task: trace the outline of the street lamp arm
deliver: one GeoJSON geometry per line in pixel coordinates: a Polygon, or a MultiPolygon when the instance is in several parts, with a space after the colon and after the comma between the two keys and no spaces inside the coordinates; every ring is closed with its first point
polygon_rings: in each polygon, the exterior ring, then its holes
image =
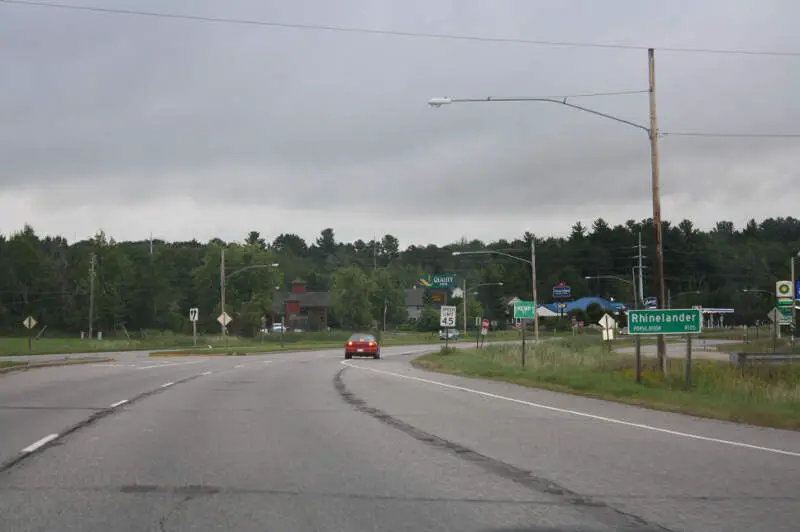
{"type": "Polygon", "coordinates": [[[617,276],[607,275],[603,275],[601,276],[587,276],[584,278],[588,280],[593,279],[613,279],[633,286],[633,282],[617,276]]]}
{"type": "Polygon", "coordinates": [[[235,270],[227,274],[226,279],[230,279],[233,276],[243,272],[258,269],[271,268],[275,268],[279,266],[276,262],[272,264],[263,264],[253,265],[241,268],[242,269],[235,270]]]}
{"type": "Polygon", "coordinates": [[[481,254],[491,254],[498,255],[513,259],[530,265],[533,263],[529,260],[503,252],[491,250],[482,250],[480,251],[469,251],[453,252],[453,256],[472,254],[480,255],[481,254]]]}
{"type": "Polygon", "coordinates": [[[551,103],[565,106],[577,110],[589,113],[633,127],[645,131],[649,135],[651,131],[649,127],[609,114],[605,113],[586,107],[568,102],[566,98],[562,99],[525,97],[493,97],[489,97],[476,99],[470,98],[457,98],[433,99],[431,105],[437,106],[446,103],[468,103],[491,102],[540,102],[551,103]]]}

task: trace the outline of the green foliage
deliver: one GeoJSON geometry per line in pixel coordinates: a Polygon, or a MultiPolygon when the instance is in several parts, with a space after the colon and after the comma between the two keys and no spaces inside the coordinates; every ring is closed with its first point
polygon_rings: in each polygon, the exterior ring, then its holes
{"type": "MultiPolygon", "coordinates": [[[[22,320],[30,313],[47,329],[46,335],[66,334],[76,337],[88,326],[90,256],[96,256],[94,328],[107,336],[149,330],[168,330],[184,334],[191,332],[187,309],[200,308],[199,332],[217,333],[220,296],[220,251],[225,247],[227,273],[255,264],[280,263],[278,270],[251,269],[231,276],[226,289],[226,311],[235,318],[230,327],[233,333],[250,335],[260,327],[260,318],[269,313],[277,291],[286,292],[287,282],[299,277],[307,281],[309,291],[328,291],[333,285],[335,272],[349,267],[363,271],[370,285],[367,304],[358,310],[355,322],[383,321],[383,302],[388,300],[387,323],[397,325],[404,321],[403,289],[409,289],[421,273],[455,273],[470,284],[502,281],[504,285],[479,288],[477,297],[470,294],[468,316],[481,314],[506,328],[509,316],[503,299],[515,296],[528,300],[531,296],[531,273],[529,265],[500,256],[480,255],[452,256],[453,251],[491,249],[529,259],[531,234],[489,243],[465,239],[443,247],[418,243],[402,249],[394,235],[368,235],[351,243],[339,241],[330,227],[308,242],[295,233],[282,233],[269,242],[264,231],[253,230],[242,235],[243,243],[230,243],[215,239],[209,242],[116,241],[101,230],[91,239],[70,243],[58,236],[39,237],[29,225],[15,233],[0,237],[0,333],[23,335],[22,320]]],[[[800,247],[800,220],[792,217],[751,222],[740,230],[724,220],[709,231],[701,231],[688,220],[662,224],[665,273],[674,308],[701,304],[707,307],[733,307],[737,313],[726,318],[726,324],[752,324],[764,320],[775,301],[759,292],[743,293],[744,288],[772,291],[775,280],[788,278],[788,257],[800,247]]],[[[631,303],[631,285],[607,278],[586,280],[586,276],[613,275],[630,279],[633,250],[640,232],[645,249],[645,295],[655,295],[653,229],[652,220],[630,221],[616,227],[598,219],[590,225],[574,224],[568,237],[536,238],[539,299],[547,303],[552,285],[562,279],[571,285],[574,296],[599,296],[631,303]]],[[[438,315],[434,326],[432,318],[419,325],[427,330],[438,330],[438,315]]],[[[590,309],[583,321],[592,322],[597,313],[590,309]]],[[[423,302],[432,304],[427,290],[423,302]]]]}
{"type": "Polygon", "coordinates": [[[440,314],[438,310],[432,306],[428,306],[424,306],[416,323],[418,332],[430,332],[437,331],[440,327],[440,314]]]}
{"type": "Polygon", "coordinates": [[[371,301],[374,291],[374,283],[358,266],[349,266],[337,270],[333,275],[332,285],[330,291],[329,302],[331,310],[342,327],[346,329],[361,329],[371,327],[373,318],[371,301]]]}

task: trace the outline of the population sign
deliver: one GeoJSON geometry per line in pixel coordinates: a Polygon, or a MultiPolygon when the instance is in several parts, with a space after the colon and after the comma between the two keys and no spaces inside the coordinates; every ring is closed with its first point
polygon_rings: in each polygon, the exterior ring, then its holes
{"type": "Polygon", "coordinates": [[[514,319],[533,319],[535,315],[534,306],[533,302],[521,301],[517,301],[514,305],[514,319]]]}
{"type": "Polygon", "coordinates": [[[650,309],[646,310],[630,310],[628,314],[628,333],[632,335],[655,334],[681,334],[700,333],[702,329],[701,311],[694,309],[656,309],[658,310],[650,309]]]}

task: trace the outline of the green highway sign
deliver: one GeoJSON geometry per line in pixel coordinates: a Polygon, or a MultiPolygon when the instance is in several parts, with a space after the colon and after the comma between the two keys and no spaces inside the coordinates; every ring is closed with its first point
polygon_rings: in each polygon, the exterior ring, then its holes
{"type": "Polygon", "coordinates": [[[418,280],[418,285],[425,288],[439,289],[454,288],[456,285],[456,278],[455,274],[424,274],[418,280]]]}
{"type": "Polygon", "coordinates": [[[647,310],[629,310],[628,315],[628,333],[632,335],[655,334],[677,334],[700,333],[702,328],[701,311],[697,309],[649,309],[647,310]]]}
{"type": "Polygon", "coordinates": [[[514,303],[514,319],[533,319],[535,314],[534,310],[534,306],[533,302],[518,301],[514,303]]]}

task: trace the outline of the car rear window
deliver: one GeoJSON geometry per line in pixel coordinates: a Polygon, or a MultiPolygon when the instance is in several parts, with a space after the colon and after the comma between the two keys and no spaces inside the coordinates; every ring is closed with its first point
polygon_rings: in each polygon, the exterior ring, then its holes
{"type": "Polygon", "coordinates": [[[350,336],[350,341],[363,341],[368,342],[372,341],[374,342],[375,340],[374,336],[370,335],[359,335],[358,334],[350,336]]]}

